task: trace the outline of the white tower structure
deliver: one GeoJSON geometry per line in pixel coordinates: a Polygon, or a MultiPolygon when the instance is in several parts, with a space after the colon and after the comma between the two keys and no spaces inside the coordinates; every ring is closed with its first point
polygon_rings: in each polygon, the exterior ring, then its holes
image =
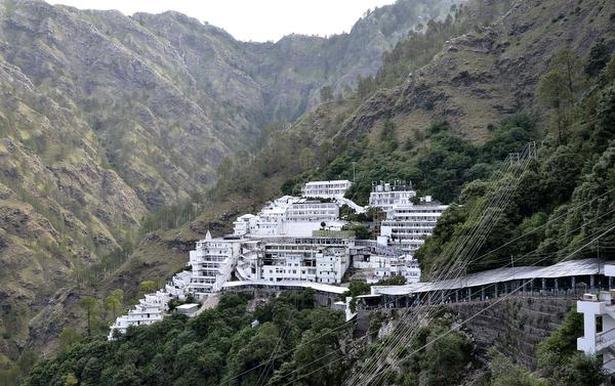
{"type": "MultiPolygon", "coordinates": [[[[615,373],[615,291],[611,285],[609,285],[610,291],[602,291],[597,294],[588,294],[584,295],[582,300],[577,301],[577,312],[582,313],[584,318],[584,336],[577,338],[577,349],[589,355],[603,354],[603,368],[607,374],[611,374],[615,373]]],[[[609,284],[612,283],[612,279],[615,275],[615,264],[604,264],[604,275],[609,277],[609,284]]]]}
{"type": "Polygon", "coordinates": [[[208,231],[204,240],[201,240],[196,243],[196,249],[190,252],[190,264],[192,267],[192,277],[189,287],[190,291],[198,298],[204,297],[210,293],[219,291],[224,283],[230,279],[233,270],[241,251],[241,244],[239,239],[212,238],[210,232],[208,231]]]}

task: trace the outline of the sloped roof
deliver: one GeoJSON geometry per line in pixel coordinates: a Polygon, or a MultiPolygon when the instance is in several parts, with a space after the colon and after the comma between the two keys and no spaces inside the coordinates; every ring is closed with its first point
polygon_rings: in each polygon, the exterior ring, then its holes
{"type": "Polygon", "coordinates": [[[540,267],[531,266],[511,267],[501,268],[470,274],[457,279],[438,281],[440,282],[421,282],[398,286],[372,286],[372,294],[401,295],[447,289],[455,289],[479,286],[515,280],[525,280],[537,278],[553,278],[588,275],[599,274],[604,273],[604,261],[600,259],[584,259],[582,260],[573,260],[561,262],[550,266],[540,267]]]}

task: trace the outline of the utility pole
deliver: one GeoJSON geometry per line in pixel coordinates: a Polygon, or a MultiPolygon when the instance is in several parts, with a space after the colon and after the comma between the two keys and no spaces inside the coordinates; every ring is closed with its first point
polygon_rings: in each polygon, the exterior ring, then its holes
{"type": "Polygon", "coordinates": [[[357,182],[356,181],[356,161],[354,161],[352,162],[353,166],[353,183],[357,182]]]}

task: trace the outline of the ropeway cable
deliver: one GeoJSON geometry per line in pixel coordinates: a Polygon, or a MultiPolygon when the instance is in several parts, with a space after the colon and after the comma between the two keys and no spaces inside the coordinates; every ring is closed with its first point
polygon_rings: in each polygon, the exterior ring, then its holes
{"type": "MultiPolygon", "coordinates": [[[[518,183],[524,177],[527,165],[526,163],[518,176],[513,176],[513,181],[517,182],[511,185],[504,194],[500,195],[500,200],[492,204],[493,200],[487,205],[486,212],[478,221],[471,236],[467,238],[465,244],[463,241],[454,253],[455,257],[448,266],[449,270],[444,270],[444,274],[438,275],[437,281],[451,281],[460,276],[467,266],[465,259],[473,255],[484,242],[486,238],[501,215],[510,197],[514,192],[518,183]]],[[[405,327],[400,322],[401,328],[398,338],[387,351],[385,358],[388,358],[402,347],[408,342],[412,341],[419,330],[418,327],[424,320],[429,320],[435,310],[430,309],[424,314],[420,308],[416,308],[412,313],[412,317],[405,327]],[[418,319],[419,312],[421,316],[418,319]]],[[[369,380],[370,374],[377,372],[387,364],[374,358],[372,365],[366,369],[359,380],[360,381],[367,377],[369,380]]],[[[429,293],[418,296],[418,303],[422,304],[426,297],[431,297],[429,293]]],[[[447,291],[445,290],[441,293],[442,301],[447,298],[447,291]]],[[[497,197],[497,189],[493,196],[497,197]]],[[[505,184],[508,181],[503,180],[505,184]]],[[[360,384],[364,382],[356,382],[360,384]]]]}
{"type": "MultiPolygon", "coordinates": [[[[606,216],[610,211],[609,212],[601,214],[602,215],[597,216],[591,220],[568,232],[569,233],[571,233],[578,229],[579,229],[591,222],[595,221],[602,217],[606,216]]],[[[323,367],[320,367],[315,370],[309,373],[302,376],[301,378],[308,376],[315,372],[320,370],[323,367]]],[[[309,364],[297,370],[298,371],[316,362],[317,361],[314,361],[309,364]]],[[[590,244],[591,244],[591,242],[589,243],[580,249],[582,249],[586,246],[590,244]]],[[[585,239],[586,239],[592,236],[587,236],[585,239]]],[[[556,253],[551,254],[555,256],[556,253]]],[[[571,255],[573,255],[577,252],[575,252],[571,255]]],[[[297,379],[292,382],[299,380],[297,379]]],[[[574,209],[576,208],[570,208],[572,209],[570,210],[574,209]]],[[[330,355],[334,353],[330,353],[329,355],[330,355]]],[[[536,264],[538,263],[537,261],[536,264]]]]}
{"type": "MultiPolygon", "coordinates": [[[[455,268],[454,264],[450,263],[451,270],[446,274],[442,275],[438,275],[440,280],[443,276],[447,276],[450,277],[453,270],[453,268],[455,268]]],[[[527,166],[527,162],[524,168],[522,168],[522,172],[520,173],[518,177],[513,177],[520,181],[523,177],[527,166]]],[[[476,223],[474,230],[479,229],[481,224],[483,220],[482,220],[485,216],[483,215],[480,220],[476,223]]],[[[502,211],[502,207],[496,206],[496,216],[500,216],[498,215],[502,213],[497,213],[502,211]]],[[[451,276],[456,276],[459,272],[463,270],[462,267],[458,267],[455,274],[451,276]]],[[[405,328],[407,330],[403,333],[405,334],[408,332],[406,331],[410,329],[414,326],[411,324],[405,328]]],[[[509,189],[508,192],[508,197],[513,193],[515,189],[509,189]]],[[[457,256],[457,258],[453,259],[453,263],[458,261],[460,257],[461,256],[457,256]]],[[[485,237],[485,233],[489,233],[484,231],[482,235],[479,234],[479,237],[485,237]]],[[[489,204],[487,205],[487,209],[495,205],[489,204]]],[[[399,339],[397,343],[398,344],[402,343],[400,342],[402,338],[399,338],[399,339]]],[[[528,148],[524,153],[529,153],[529,152],[528,148]]],[[[473,238],[468,238],[465,240],[473,240],[473,238]]],[[[403,320],[403,319],[404,318],[400,319],[400,325],[403,320]]],[[[463,243],[463,242],[459,244],[464,244],[468,245],[468,243],[463,243]]],[[[476,242],[473,247],[474,248],[476,248],[476,242]]],[[[481,244],[480,239],[478,243],[479,245],[481,244]]],[[[466,251],[466,254],[461,253],[464,255],[468,254],[466,251]]],[[[504,199],[504,202],[506,202],[506,199],[504,199]]],[[[471,216],[467,217],[471,219],[471,216]]],[[[472,252],[471,248],[469,252],[472,252]]],[[[496,190],[496,195],[497,193],[497,188],[496,190]]],[[[390,348],[389,352],[392,350],[390,348]]],[[[487,228],[491,229],[492,227],[487,228]]],[[[459,246],[457,249],[459,250],[459,246]]],[[[491,222],[494,223],[494,221],[491,222]]],[[[462,251],[463,253],[463,248],[462,251]]]]}
{"type": "MultiPolygon", "coordinates": [[[[321,334],[310,340],[299,344],[293,348],[273,357],[273,361],[274,360],[284,357],[289,354],[306,345],[314,342],[319,340],[325,336],[329,335],[336,331],[348,326],[350,324],[356,322],[355,318],[342,323],[337,327],[330,330],[325,333],[321,334]]],[[[255,370],[264,366],[269,361],[263,362],[232,377],[228,379],[221,381],[220,386],[231,382],[237,379],[242,376],[247,374],[255,370]]]]}
{"type": "MultiPolygon", "coordinates": [[[[340,348],[334,350],[329,353],[322,356],[296,369],[285,375],[289,376],[298,372],[312,365],[317,362],[319,362],[328,357],[334,354],[341,350],[341,346],[340,348]]],[[[318,371],[325,367],[324,365],[320,366],[313,371],[309,373],[303,375],[288,382],[283,384],[282,386],[286,386],[292,384],[297,381],[318,371]]],[[[367,338],[367,334],[365,336],[358,338],[353,342],[348,345],[348,348],[357,347],[362,340],[367,338]]],[[[336,359],[329,362],[328,365],[335,363],[342,359],[344,357],[336,359]]]]}
{"type": "MultiPolygon", "coordinates": [[[[614,229],[615,229],[615,225],[600,235],[576,250],[566,257],[563,261],[579,252],[579,251],[583,249],[614,229]]],[[[310,373],[305,374],[300,377],[295,379],[288,383],[284,384],[284,386],[288,385],[297,381],[316,372],[321,370],[325,366],[321,366],[310,373]]],[[[510,293],[503,297],[498,299],[497,303],[502,301],[516,293],[529,283],[525,283],[510,293]]],[[[466,323],[488,309],[493,307],[496,304],[491,304],[480,311],[475,315],[463,321],[460,325],[462,325],[466,323]]],[[[298,371],[322,359],[327,356],[334,354],[329,352],[329,354],[296,370],[298,371]]],[[[429,344],[416,350],[409,355],[410,356],[415,354],[429,345],[429,344]]],[[[430,342],[430,344],[443,337],[443,335],[437,339],[430,342]]],[[[529,279],[526,281],[530,282],[535,279],[529,279]]],[[[449,333],[454,330],[452,329],[445,334],[449,333]]],[[[334,359],[334,363],[342,358],[335,360],[334,359]]],[[[365,336],[357,340],[365,338],[365,336]]],[[[590,238],[589,236],[584,239],[590,238]]],[[[332,363],[331,361],[329,365],[332,363]]]]}
{"type": "MultiPolygon", "coordinates": [[[[586,225],[591,222],[596,221],[600,218],[605,216],[609,213],[608,212],[604,214],[603,214],[584,224],[583,224],[575,229],[574,229],[567,233],[570,234],[586,225]]],[[[532,266],[537,264],[552,256],[558,255],[557,254],[557,252],[555,252],[534,263],[532,266]]],[[[484,288],[485,289],[487,290],[498,285],[498,283],[493,283],[484,288]]],[[[421,320],[428,319],[431,315],[430,313],[426,313],[428,314],[422,318],[421,319],[421,320]]],[[[441,304],[436,304],[431,306],[438,307],[436,306],[441,305],[444,303],[439,303],[441,304]]],[[[588,236],[583,239],[586,239],[592,236],[588,236]]],[[[609,212],[615,211],[615,209],[614,208],[613,210],[609,212]]],[[[456,292],[459,289],[455,289],[456,292]]]]}
{"type": "Polygon", "coordinates": [[[575,209],[581,208],[612,192],[615,192],[615,187],[598,196],[589,201],[575,207],[571,208],[562,214],[552,219],[551,218],[543,224],[503,244],[495,249],[481,255],[470,261],[473,262],[491,254],[509,245],[530,234],[535,232],[540,229],[544,228],[556,220],[569,215],[570,210],[575,209]]]}
{"type": "MultiPolygon", "coordinates": [[[[527,285],[532,282],[533,279],[528,279],[521,285],[506,295],[485,307],[470,317],[457,324],[461,326],[467,323],[477,317],[485,311],[493,307],[523,289],[527,285]]],[[[566,256],[562,261],[565,261],[595,241],[599,239],[615,229],[615,225],[614,225],[596,237],[566,256]]],[[[440,340],[455,330],[452,328],[435,338],[419,348],[411,352],[408,356],[410,357],[440,340]]],[[[376,373],[368,380],[371,381],[377,380],[383,373],[376,373]]]]}
{"type": "MultiPolygon", "coordinates": [[[[431,315],[431,313],[427,313],[422,319],[421,317],[421,320],[426,319],[428,319],[431,315]]],[[[443,300],[446,295],[446,293],[447,292],[443,292],[443,300]]],[[[537,264],[539,262],[541,262],[539,261],[537,262],[535,263],[537,264]]],[[[582,224],[581,228],[583,226],[582,224]]]]}
{"type": "MultiPolygon", "coordinates": [[[[457,245],[457,251],[454,251],[455,255],[459,255],[461,251],[458,252],[459,249],[465,247],[469,242],[469,240],[473,240],[476,233],[481,227],[483,224],[483,219],[485,215],[489,215],[489,213],[483,213],[483,216],[479,220],[471,231],[471,233],[467,234],[465,239],[462,239],[462,242],[457,245]]],[[[494,200],[497,196],[497,194],[492,194],[491,200],[487,204],[487,208],[493,207],[495,202],[494,200]]],[[[502,178],[498,176],[495,176],[493,185],[498,186],[502,178]]],[[[440,272],[439,277],[446,276],[448,271],[440,268],[440,272]]],[[[474,212],[475,211],[481,210],[483,206],[478,205],[474,208],[474,212]]],[[[381,346],[380,351],[385,350],[387,346],[386,342],[381,346]]],[[[375,358],[370,361],[374,362],[374,359],[381,353],[377,352],[373,354],[373,358],[375,358]]],[[[362,374],[359,374],[359,378],[356,379],[360,381],[362,374]]],[[[370,368],[369,360],[367,368],[370,368]]],[[[496,193],[500,189],[495,189],[496,193]]],[[[403,322],[403,317],[399,319],[403,322]]],[[[413,326],[409,326],[406,328],[410,328],[413,326]]],[[[371,365],[373,368],[374,364],[371,365]]],[[[402,337],[400,335],[400,340],[402,337]]],[[[396,345],[397,342],[393,344],[396,345]]],[[[468,216],[471,218],[472,216],[468,216]]]]}
{"type": "MultiPolygon", "coordinates": [[[[452,252],[454,256],[458,256],[451,263],[444,267],[448,269],[441,269],[438,278],[449,277],[452,271],[454,277],[462,271],[461,267],[455,267],[455,264],[461,256],[463,251],[470,245],[476,245],[476,235],[480,235],[480,229],[484,224],[484,219],[490,215],[489,208],[494,208],[493,212],[497,215],[501,214],[502,208],[501,204],[506,202],[514,190],[509,188],[506,195],[497,195],[500,189],[499,185],[505,185],[507,181],[503,177],[508,174],[509,169],[515,169],[512,162],[508,162],[508,166],[492,177],[492,182],[489,186],[496,191],[491,193],[491,197],[487,203],[484,211],[482,205],[478,205],[474,207],[472,213],[468,218],[472,218],[475,212],[483,210],[483,213],[475,225],[461,242],[457,244],[455,251],[446,251],[447,254],[452,252]]],[[[520,173],[518,177],[513,173],[512,179],[517,182],[521,180],[525,173],[529,164],[529,158],[525,158],[523,162],[520,173]]],[[[377,364],[375,360],[380,353],[376,351],[368,361],[368,367],[364,369],[366,372],[377,364]]],[[[408,330],[415,326],[409,325],[405,327],[404,335],[399,335],[397,342],[392,345],[397,346],[408,330]]],[[[363,370],[354,376],[354,379],[360,380],[364,377],[363,370]]],[[[387,342],[381,346],[379,351],[384,351],[387,347],[387,342]]],[[[406,315],[400,318],[399,326],[406,315]]],[[[496,221],[491,221],[492,225],[496,221]]],[[[449,250],[451,249],[449,244],[449,250]]]]}

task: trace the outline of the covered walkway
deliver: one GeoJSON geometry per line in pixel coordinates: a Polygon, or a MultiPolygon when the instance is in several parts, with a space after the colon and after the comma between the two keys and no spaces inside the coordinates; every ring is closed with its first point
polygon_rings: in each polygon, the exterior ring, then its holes
{"type": "Polygon", "coordinates": [[[579,296],[583,293],[609,289],[613,278],[604,275],[604,266],[605,262],[599,259],[585,259],[568,261],[545,267],[526,267],[502,268],[466,275],[457,279],[434,282],[422,282],[401,286],[373,286],[371,295],[360,296],[358,304],[361,309],[407,307],[476,301],[482,301],[507,295],[511,293],[530,297],[547,296],[564,297],[579,296]]]}

